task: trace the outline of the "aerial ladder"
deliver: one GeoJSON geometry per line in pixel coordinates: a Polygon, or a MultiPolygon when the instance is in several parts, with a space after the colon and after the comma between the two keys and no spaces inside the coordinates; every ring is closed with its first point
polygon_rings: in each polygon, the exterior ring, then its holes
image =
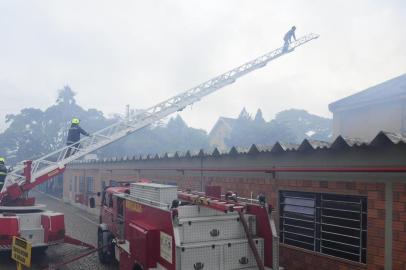
{"type": "Polygon", "coordinates": [[[291,52],[296,48],[305,44],[319,37],[319,35],[313,33],[304,36],[289,44],[288,47],[282,47],[272,51],[196,86],[182,93],[146,109],[132,114],[114,124],[96,132],[80,140],[80,147],[77,147],[72,155],[67,155],[68,150],[74,146],[65,146],[38,159],[25,161],[21,164],[17,165],[7,176],[4,186],[0,193],[0,206],[27,206],[35,204],[35,198],[28,198],[28,191],[41,184],[64,171],[67,164],[118,140],[166,117],[175,112],[180,111],[198,101],[204,97],[228,85],[233,83],[239,78],[255,70],[263,67],[271,61],[291,52]]]}

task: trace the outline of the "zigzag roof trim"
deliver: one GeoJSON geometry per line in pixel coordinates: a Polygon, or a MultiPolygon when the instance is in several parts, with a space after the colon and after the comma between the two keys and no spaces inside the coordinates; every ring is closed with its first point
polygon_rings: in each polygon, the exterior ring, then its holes
{"type": "Polygon", "coordinates": [[[209,154],[202,149],[199,151],[192,151],[169,153],[162,155],[155,154],[141,155],[137,158],[136,156],[128,157],[129,156],[105,158],[97,160],[81,160],[72,162],[73,164],[84,163],[104,163],[119,162],[133,160],[161,159],[176,158],[189,158],[210,156],[217,157],[227,155],[233,156],[240,155],[254,155],[263,153],[280,154],[288,152],[310,152],[320,150],[333,151],[344,151],[362,147],[385,147],[393,145],[401,145],[406,144],[406,134],[402,134],[390,132],[380,131],[370,143],[354,138],[347,138],[339,135],[332,143],[323,141],[304,139],[300,145],[289,143],[277,142],[272,146],[257,145],[253,144],[249,149],[246,148],[233,146],[228,151],[222,151],[216,148],[209,154]]]}

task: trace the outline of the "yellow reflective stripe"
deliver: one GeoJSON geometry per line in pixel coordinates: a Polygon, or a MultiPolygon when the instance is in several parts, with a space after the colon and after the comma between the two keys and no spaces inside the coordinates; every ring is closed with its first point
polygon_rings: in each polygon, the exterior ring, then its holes
{"type": "Polygon", "coordinates": [[[4,172],[0,172],[0,175],[6,175],[8,174],[4,172]]]}

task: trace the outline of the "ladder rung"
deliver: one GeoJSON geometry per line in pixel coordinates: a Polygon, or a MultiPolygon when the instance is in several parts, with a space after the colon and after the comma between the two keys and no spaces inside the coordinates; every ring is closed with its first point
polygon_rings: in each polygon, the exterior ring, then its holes
{"type": "Polygon", "coordinates": [[[111,139],[111,137],[100,134],[96,134],[93,136],[96,136],[107,139],[111,139]]]}

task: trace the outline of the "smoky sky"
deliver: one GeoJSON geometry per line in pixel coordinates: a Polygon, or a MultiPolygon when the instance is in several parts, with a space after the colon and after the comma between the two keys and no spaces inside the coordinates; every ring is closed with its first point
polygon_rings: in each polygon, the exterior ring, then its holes
{"type": "Polygon", "coordinates": [[[101,109],[106,115],[124,112],[126,103],[135,108],[146,108],[282,45],[284,33],[294,24],[297,28],[297,38],[311,32],[320,34],[320,38],[283,57],[184,110],[180,115],[192,126],[209,130],[219,116],[236,117],[244,106],[252,115],[260,107],[267,121],[273,117],[277,111],[293,108],[304,109],[315,114],[331,117],[327,107],[329,103],[406,72],[406,36],[403,29],[406,24],[406,1],[352,0],[279,1],[267,0],[250,1],[236,0],[144,0],[115,1],[51,0],[36,1],[14,0],[1,0],[0,6],[0,87],[2,104],[0,108],[0,127],[4,127],[4,116],[9,113],[18,113],[22,108],[31,107],[44,109],[55,102],[57,91],[68,83],[77,94],[77,101],[82,107],[101,109]]]}

